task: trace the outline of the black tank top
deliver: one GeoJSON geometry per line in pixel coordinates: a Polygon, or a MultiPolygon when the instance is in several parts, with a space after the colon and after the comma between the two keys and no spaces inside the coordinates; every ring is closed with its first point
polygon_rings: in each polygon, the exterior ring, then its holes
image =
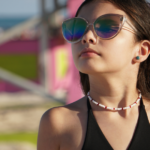
{"type": "MultiPolygon", "coordinates": [[[[87,98],[88,116],[87,128],[85,140],[83,145],[82,150],[113,150],[113,149],[105,137],[97,123],[92,111],[88,98],[87,98]]],[[[150,150],[150,126],[143,102],[142,98],[141,97],[140,103],[140,107],[138,120],[133,136],[131,141],[129,145],[127,150],[150,150]]]]}

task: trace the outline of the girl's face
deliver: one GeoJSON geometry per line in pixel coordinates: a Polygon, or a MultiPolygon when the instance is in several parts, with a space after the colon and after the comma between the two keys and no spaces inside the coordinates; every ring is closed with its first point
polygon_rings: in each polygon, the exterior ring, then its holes
{"type": "MultiPolygon", "coordinates": [[[[84,35],[81,41],[72,45],[72,51],[74,62],[76,66],[79,71],[86,74],[107,73],[114,73],[120,71],[123,69],[130,71],[127,69],[131,69],[135,52],[138,48],[136,43],[135,42],[135,35],[132,33],[126,30],[121,30],[117,36],[112,39],[108,40],[103,40],[101,39],[96,35],[92,26],[89,26],[88,30],[87,31],[84,35]],[[91,53],[87,53],[83,55],[79,55],[85,48],[89,48],[92,49],[98,53],[98,54],[91,53]]],[[[97,2],[90,3],[82,7],[77,17],[81,17],[86,19],[89,23],[93,23],[99,16],[112,13],[113,14],[118,14],[125,15],[131,25],[131,23],[128,17],[125,13],[125,12],[117,8],[117,7],[110,3],[104,3],[96,1],[97,2]]],[[[132,28],[126,23],[125,22],[124,27],[132,28]]]]}

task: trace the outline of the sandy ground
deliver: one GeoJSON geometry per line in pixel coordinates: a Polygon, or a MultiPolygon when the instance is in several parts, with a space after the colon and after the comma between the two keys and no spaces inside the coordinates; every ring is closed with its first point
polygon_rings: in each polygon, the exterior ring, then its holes
{"type": "Polygon", "coordinates": [[[46,100],[43,98],[33,94],[25,92],[21,92],[21,93],[14,94],[2,93],[0,95],[0,133],[5,132],[14,132],[19,131],[17,132],[24,131],[29,131],[33,132],[38,130],[40,119],[44,112],[50,108],[55,106],[54,101],[50,100],[46,100]]]}
{"type": "Polygon", "coordinates": [[[22,109],[10,110],[11,109],[5,110],[0,110],[0,133],[4,133],[9,132],[7,133],[14,132],[22,132],[20,131],[34,132],[38,131],[38,129],[40,121],[42,114],[47,110],[43,108],[33,108],[31,109],[26,109],[20,110],[22,109]]]}
{"type": "Polygon", "coordinates": [[[36,150],[36,146],[33,145],[28,143],[0,143],[0,150],[36,150]]]}
{"type": "MultiPolygon", "coordinates": [[[[42,98],[32,94],[28,93],[19,93],[17,94],[0,94],[0,133],[4,133],[21,132],[38,132],[38,131],[40,120],[44,112],[50,108],[52,107],[48,107],[47,104],[49,105],[52,102],[48,102],[42,98]]],[[[36,149],[35,145],[34,145],[27,143],[0,143],[0,150],[36,150],[36,149]]]]}
{"type": "MultiPolygon", "coordinates": [[[[13,110],[0,110],[0,133],[4,133],[19,132],[37,132],[39,127],[39,123],[42,115],[45,111],[47,109],[41,108],[36,108],[32,109],[27,109],[19,110],[21,109],[13,110]]],[[[36,146],[29,143],[0,143],[0,150],[36,150],[36,146]]]]}

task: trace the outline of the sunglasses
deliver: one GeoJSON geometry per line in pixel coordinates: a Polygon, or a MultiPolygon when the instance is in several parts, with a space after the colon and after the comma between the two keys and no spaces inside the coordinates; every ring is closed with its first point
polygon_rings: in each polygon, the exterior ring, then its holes
{"type": "Polygon", "coordinates": [[[134,34],[136,34],[136,29],[128,22],[126,17],[122,15],[116,14],[106,14],[97,18],[94,22],[95,23],[88,23],[85,19],[80,17],[76,17],[66,20],[62,23],[62,30],[63,36],[67,42],[72,43],[76,43],[80,41],[90,25],[92,25],[97,36],[104,40],[108,40],[114,38],[120,31],[122,29],[126,30],[134,34]],[[125,22],[132,28],[124,27],[123,26],[125,22]]]}

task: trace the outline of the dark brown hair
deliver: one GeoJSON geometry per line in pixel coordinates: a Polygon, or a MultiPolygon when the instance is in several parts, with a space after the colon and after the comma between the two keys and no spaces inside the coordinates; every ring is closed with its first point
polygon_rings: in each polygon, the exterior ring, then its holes
{"type": "MultiPolygon", "coordinates": [[[[109,2],[113,4],[122,10],[129,16],[135,27],[137,29],[136,42],[139,42],[143,40],[149,40],[150,42],[150,5],[144,0],[102,0],[108,2],[109,2]]],[[[147,60],[146,60],[140,64],[139,71],[137,79],[137,88],[141,90],[143,98],[150,99],[150,57],[148,57],[147,60]]],[[[88,94],[86,93],[90,90],[90,86],[89,79],[88,75],[83,73],[79,72],[80,76],[80,80],[81,84],[84,94],[88,94]]],[[[99,1],[97,0],[85,0],[81,5],[78,10],[76,14],[76,16],[77,16],[82,7],[89,3],[96,1],[99,1]]]]}

